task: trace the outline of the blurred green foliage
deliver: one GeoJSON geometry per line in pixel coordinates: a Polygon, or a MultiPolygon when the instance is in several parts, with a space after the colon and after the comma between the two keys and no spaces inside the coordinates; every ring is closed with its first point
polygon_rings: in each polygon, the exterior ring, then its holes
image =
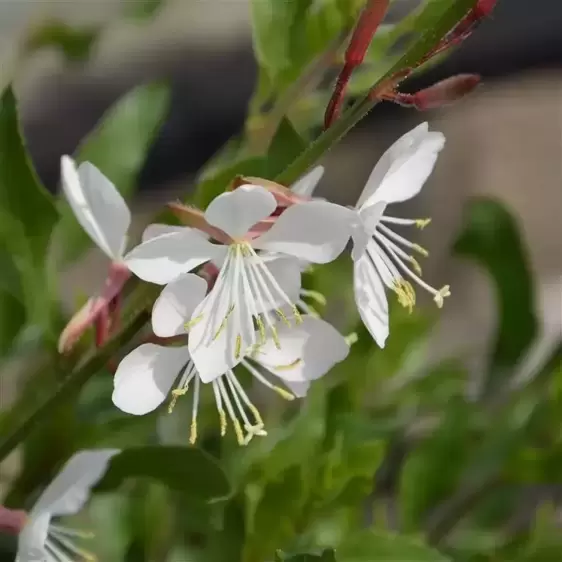
{"type": "MultiPolygon", "coordinates": [[[[494,286],[499,320],[491,353],[481,377],[485,384],[476,398],[466,392],[471,374],[454,358],[436,365],[423,364],[420,353],[437,316],[416,309],[413,314],[391,305],[391,335],[384,351],[376,347],[363,327],[354,306],[350,260],[346,256],[304,275],[306,287],[325,294],[329,307],[321,313],[337,318],[340,331],[359,335],[347,360],[316,384],[299,404],[268,403],[268,435],[238,449],[229,438],[221,440],[214,425],[204,426],[199,448],[188,447],[190,404],[179,403],[174,415],[179,421],[172,428],[162,410],[140,419],[118,412],[111,402],[112,379],[103,360],[57,356],[55,347],[62,316],[56,294],[60,267],[81,256],[89,243],[62,200],[55,201],[41,185],[26,152],[13,90],[4,90],[0,110],[0,354],[3,366],[26,354],[40,360],[19,383],[18,396],[11,408],[0,414],[3,451],[9,450],[18,424],[30,424],[44,397],[73,385],[44,422],[33,427],[23,444],[20,467],[5,489],[4,504],[27,508],[72,452],[85,447],[120,447],[124,451],[113,459],[87,510],[75,517],[76,524],[96,531],[91,547],[104,562],[440,562],[445,561],[548,562],[560,559],[560,495],[556,485],[562,465],[562,339],[520,379],[523,358],[539,339],[534,284],[518,222],[500,202],[478,197],[467,205],[464,226],[452,251],[482,268],[494,286]],[[72,376],[76,365],[90,369],[78,382],[72,376]]],[[[275,178],[306,150],[316,133],[331,85],[317,79],[319,59],[326,74],[337,70],[345,41],[364,2],[344,0],[254,0],[251,5],[259,78],[247,121],[254,123],[222,150],[201,173],[193,201],[203,208],[239,174],[275,178]],[[305,89],[302,97],[291,98],[295,84],[305,89]]],[[[166,114],[170,94],[166,85],[140,85],[115,103],[80,145],[75,157],[98,165],[127,198],[131,196],[148,151],[166,114]]],[[[473,4],[474,0],[426,0],[396,25],[384,25],[374,39],[364,64],[351,84],[351,93],[361,95],[399,64],[408,66],[438,40],[435,29],[449,30],[473,4]]],[[[87,57],[99,34],[48,22],[27,39],[33,49],[56,46],[73,62],[87,57]]],[[[153,293],[131,304],[128,315],[146,310],[138,326],[126,316],[129,339],[145,324],[153,293]]],[[[161,2],[148,1],[129,6],[127,17],[151,17],[161,2]]],[[[0,541],[0,559],[13,560],[13,540],[0,541]]],[[[216,415],[210,408],[202,412],[202,419],[216,415]]]]}

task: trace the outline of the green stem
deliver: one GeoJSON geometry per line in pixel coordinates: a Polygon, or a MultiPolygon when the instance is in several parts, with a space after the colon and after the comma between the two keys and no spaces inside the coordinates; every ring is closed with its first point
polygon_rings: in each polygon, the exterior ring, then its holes
{"type": "Polygon", "coordinates": [[[66,401],[76,395],[85,383],[102,369],[110,357],[135,336],[138,331],[143,327],[149,318],[148,310],[143,310],[123,331],[96,354],[80,366],[75,372],[71,374],[61,383],[56,391],[48,398],[10,434],[5,437],[0,444],[0,461],[4,460],[11,452],[29,433],[35,424],[48,415],[66,401]]]}
{"type": "MultiPolygon", "coordinates": [[[[29,434],[35,424],[66,400],[75,396],[83,385],[102,368],[110,357],[131,339],[144,325],[150,316],[146,306],[142,305],[142,311],[134,313],[131,322],[107,345],[64,380],[56,391],[12,432],[0,442],[0,463],[29,434]]],[[[475,5],[477,0],[434,0],[419,18],[420,26],[426,29],[405,53],[386,71],[380,77],[374,86],[391,76],[399,70],[410,67],[423,58],[458,21],[475,5]],[[441,10],[438,16],[434,16],[437,10],[441,10]],[[432,18],[426,23],[426,18],[432,18]]],[[[341,117],[333,126],[322,134],[281,174],[275,180],[287,186],[295,181],[322,157],[325,153],[342,139],[369,111],[376,104],[366,96],[341,117]]],[[[143,296],[146,301],[146,286],[140,286],[131,297],[143,296]]]]}

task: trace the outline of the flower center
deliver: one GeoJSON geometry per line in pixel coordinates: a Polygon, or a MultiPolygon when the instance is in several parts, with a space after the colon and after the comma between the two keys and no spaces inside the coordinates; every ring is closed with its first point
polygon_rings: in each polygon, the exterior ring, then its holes
{"type": "Polygon", "coordinates": [[[278,319],[288,326],[300,324],[302,320],[298,307],[288,296],[262,259],[247,241],[237,241],[230,246],[224,263],[213,288],[205,300],[198,314],[186,324],[186,330],[203,321],[206,323],[201,334],[197,335],[196,347],[201,345],[208,347],[224,333],[229,340],[234,357],[237,361],[256,345],[262,345],[271,338],[276,347],[281,348],[276,325],[278,319]],[[289,315],[284,310],[290,310],[289,315]]]}

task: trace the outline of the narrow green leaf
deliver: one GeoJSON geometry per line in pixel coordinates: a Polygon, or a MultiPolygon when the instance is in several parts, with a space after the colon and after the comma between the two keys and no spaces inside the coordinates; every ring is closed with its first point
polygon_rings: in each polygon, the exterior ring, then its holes
{"type": "Polygon", "coordinates": [[[372,531],[361,531],[347,539],[336,551],[338,560],[345,562],[442,562],[447,562],[447,558],[437,551],[412,538],[372,531]]]}
{"type": "Polygon", "coordinates": [[[463,230],[454,247],[456,254],[474,261],[490,275],[495,289],[499,314],[499,322],[490,364],[490,377],[489,384],[493,386],[503,380],[502,374],[508,374],[524,354],[537,332],[533,283],[526,249],[516,220],[504,206],[495,200],[481,197],[472,200],[466,210],[463,230]]]}
{"type": "Polygon", "coordinates": [[[0,108],[0,209],[2,215],[8,215],[17,231],[7,232],[5,226],[0,227],[0,234],[3,240],[7,237],[16,239],[5,241],[12,252],[16,244],[20,258],[27,262],[31,261],[35,266],[43,263],[51,232],[57,218],[57,212],[52,198],[41,183],[27,154],[19,123],[17,103],[12,89],[8,88],[2,96],[0,108]]]}
{"type": "Polygon", "coordinates": [[[88,59],[92,48],[100,33],[100,28],[94,26],[81,29],[75,28],[62,21],[53,20],[42,23],[31,31],[31,32],[25,39],[24,47],[28,53],[32,53],[43,48],[49,47],[59,49],[68,60],[77,61],[82,61],[88,59]]]}
{"type": "Polygon", "coordinates": [[[229,495],[231,490],[228,479],[216,461],[198,448],[176,447],[148,446],[126,449],[112,459],[107,472],[96,488],[101,491],[108,491],[116,488],[125,480],[132,477],[145,478],[158,480],[177,492],[182,492],[196,499],[206,501],[223,498],[229,495]]]}
{"type": "Polygon", "coordinates": [[[283,118],[273,139],[267,155],[267,178],[275,177],[279,173],[305,150],[306,144],[304,140],[295,129],[289,119],[283,118]]]}
{"type": "Polygon", "coordinates": [[[312,553],[312,552],[293,554],[287,554],[280,551],[276,552],[276,562],[336,562],[335,550],[325,550],[320,553],[312,553]]]}
{"type": "MultiPolygon", "coordinates": [[[[122,98],[106,112],[97,126],[80,145],[77,152],[77,162],[88,161],[95,165],[110,179],[125,198],[129,198],[132,194],[139,174],[145,161],[147,153],[167,112],[170,94],[168,86],[161,84],[151,84],[137,87],[122,98]]],[[[62,219],[57,227],[56,239],[59,246],[57,250],[63,262],[72,261],[89,245],[89,239],[78,223],[67,203],[61,201],[62,219]]]]}

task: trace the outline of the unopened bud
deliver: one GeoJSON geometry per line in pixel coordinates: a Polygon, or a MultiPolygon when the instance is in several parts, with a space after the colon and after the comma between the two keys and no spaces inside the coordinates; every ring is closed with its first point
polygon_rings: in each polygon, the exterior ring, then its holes
{"type": "Polygon", "coordinates": [[[0,532],[12,535],[18,535],[22,530],[25,525],[27,518],[26,512],[22,510],[12,510],[0,505],[0,532]]]}
{"type": "Polygon", "coordinates": [[[446,79],[416,93],[409,98],[410,105],[421,111],[429,110],[441,107],[452,103],[462,98],[473,91],[479,84],[481,79],[479,75],[473,74],[460,74],[446,79]]]}

